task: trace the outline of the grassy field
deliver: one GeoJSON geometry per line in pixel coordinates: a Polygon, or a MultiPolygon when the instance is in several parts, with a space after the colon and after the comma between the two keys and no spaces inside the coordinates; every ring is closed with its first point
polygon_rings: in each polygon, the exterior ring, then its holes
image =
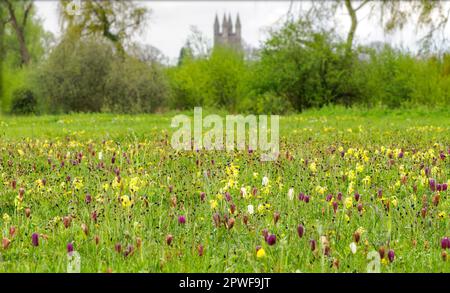
{"type": "Polygon", "coordinates": [[[446,188],[450,182],[450,112],[418,110],[396,111],[329,108],[280,118],[280,158],[274,162],[260,162],[258,152],[175,152],[170,145],[170,124],[173,114],[127,116],[103,114],[30,117],[0,117],[0,226],[2,230],[0,272],[67,272],[68,251],[74,250],[81,256],[81,272],[364,272],[375,267],[380,254],[380,272],[450,272],[446,237],[450,236],[450,196],[446,188]]]}

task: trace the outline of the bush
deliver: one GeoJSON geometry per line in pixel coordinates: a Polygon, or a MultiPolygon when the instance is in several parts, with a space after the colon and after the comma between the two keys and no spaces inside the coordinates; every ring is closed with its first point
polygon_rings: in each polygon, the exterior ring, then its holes
{"type": "Polygon", "coordinates": [[[246,83],[248,72],[248,68],[241,53],[228,48],[218,47],[213,50],[211,56],[198,58],[186,58],[176,68],[172,68],[169,72],[172,93],[170,103],[170,107],[178,109],[189,109],[198,106],[209,106],[227,109],[230,111],[236,111],[238,102],[246,95],[246,83]]]}
{"type": "Polygon", "coordinates": [[[106,44],[91,40],[85,41],[68,41],[64,41],[54,49],[40,71],[39,78],[45,94],[47,98],[47,103],[50,112],[99,112],[102,107],[105,95],[104,96],[105,79],[111,67],[111,60],[115,58],[112,48],[106,44]]]}
{"type": "Polygon", "coordinates": [[[27,114],[31,114],[35,113],[37,104],[37,101],[32,91],[28,89],[19,89],[15,91],[14,91],[12,100],[11,113],[16,114],[22,115],[27,114]]]}
{"type": "Polygon", "coordinates": [[[125,113],[148,112],[154,111],[164,103],[168,91],[167,81],[163,71],[156,63],[148,64],[132,57],[124,57],[116,54],[110,44],[92,40],[82,40],[78,41],[64,41],[54,49],[39,71],[39,81],[42,86],[43,94],[47,99],[48,111],[53,112],[89,112],[112,111],[125,113]]]}
{"type": "Polygon", "coordinates": [[[351,82],[353,62],[345,54],[345,48],[332,33],[323,31],[314,31],[308,23],[299,21],[287,23],[280,30],[272,32],[271,36],[266,42],[260,54],[260,61],[256,66],[252,86],[253,90],[261,95],[269,91],[279,97],[285,97],[292,106],[299,111],[311,107],[317,107],[333,103],[342,103],[351,104],[357,94],[357,87],[351,82]]]}
{"type": "Polygon", "coordinates": [[[124,59],[116,58],[112,64],[111,69],[106,79],[105,88],[105,98],[103,110],[125,113],[154,112],[164,104],[168,93],[168,82],[161,67],[155,63],[147,64],[131,57],[127,57],[124,59]]]}

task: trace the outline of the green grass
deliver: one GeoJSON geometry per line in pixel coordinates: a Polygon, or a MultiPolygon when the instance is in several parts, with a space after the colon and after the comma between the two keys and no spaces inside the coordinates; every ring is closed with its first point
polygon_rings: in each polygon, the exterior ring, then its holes
{"type": "Polygon", "coordinates": [[[448,192],[432,192],[428,184],[429,177],[441,184],[450,180],[450,157],[447,152],[450,147],[450,116],[447,110],[383,110],[347,109],[333,107],[282,117],[280,121],[280,159],[275,162],[259,162],[259,153],[235,152],[175,152],[170,145],[170,120],[176,113],[149,115],[78,114],[59,116],[23,117],[0,116],[0,223],[2,238],[10,240],[8,248],[1,248],[0,272],[65,272],[67,268],[67,245],[70,241],[81,255],[81,272],[272,272],[367,272],[368,253],[384,248],[396,252],[393,263],[384,258],[380,267],[382,272],[450,272],[450,262],[442,259],[441,238],[450,235],[450,198],[448,192]],[[362,232],[355,255],[349,249],[358,228],[362,232]],[[263,229],[276,236],[276,245],[269,246],[262,235],[263,229]],[[32,247],[32,233],[40,234],[39,246],[32,247]],[[229,230],[223,222],[224,218],[236,220],[234,226],[229,230]],[[299,224],[305,225],[305,234],[301,239],[296,232],[299,224]],[[119,198],[128,195],[134,203],[128,207],[119,198]],[[300,192],[311,196],[308,203],[297,199],[300,192]],[[256,255],[256,246],[261,246],[266,255],[259,259],[256,255]],[[133,245],[134,253],[125,257],[124,250],[133,245]],[[220,214],[221,224],[216,226],[212,216],[220,214]],[[269,177],[269,187],[262,187],[263,176],[269,177]],[[232,200],[226,201],[226,183],[234,183],[227,189],[232,200]],[[72,219],[67,229],[63,222],[64,216],[72,219]],[[317,242],[315,252],[310,249],[310,239],[317,242]],[[180,215],[187,217],[184,225],[177,223],[180,215]],[[288,198],[289,188],[294,188],[294,200],[288,198]],[[166,238],[170,234],[174,236],[171,245],[167,245],[166,238]],[[274,212],[280,213],[280,220],[274,224],[274,212]],[[19,187],[26,189],[23,198],[19,198],[19,187]],[[8,234],[11,226],[17,227],[14,236],[8,234]],[[204,246],[203,256],[198,255],[198,245],[204,246]],[[249,214],[248,205],[254,205],[255,214],[249,214]],[[90,203],[85,202],[86,193],[93,197],[90,203]],[[86,235],[81,227],[84,223],[89,228],[86,235]],[[354,197],[355,191],[361,195],[358,203],[354,197]],[[122,248],[120,253],[114,249],[119,242],[122,248]],[[333,212],[333,200],[337,202],[337,212],[333,212]],[[328,255],[323,254],[324,245],[329,247],[328,255]],[[241,187],[245,187],[248,195],[242,196],[241,187]],[[343,193],[341,202],[336,198],[339,191],[343,193]],[[382,199],[377,194],[379,189],[383,190],[382,199]],[[351,181],[355,190],[348,192],[351,181]],[[332,200],[326,201],[327,194],[332,194],[332,200]],[[227,172],[227,165],[237,166],[227,172]],[[200,196],[201,191],[206,194],[203,202],[200,196]],[[31,212],[29,218],[25,212],[28,207],[31,212]],[[440,151],[448,156],[440,159],[440,151]],[[422,210],[426,205],[426,215],[422,216],[422,210]],[[97,222],[91,218],[95,210],[97,222]],[[231,214],[231,204],[237,210],[231,214]],[[428,166],[430,174],[423,174],[428,166]],[[120,184],[116,180],[120,170],[120,184]],[[143,241],[138,249],[138,239],[143,241]],[[402,149],[404,156],[399,158],[402,149]]]}

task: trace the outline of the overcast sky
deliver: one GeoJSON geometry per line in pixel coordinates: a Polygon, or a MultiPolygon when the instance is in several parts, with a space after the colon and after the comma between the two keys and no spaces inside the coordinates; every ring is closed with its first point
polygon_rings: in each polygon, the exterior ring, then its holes
{"type": "MultiPolygon", "coordinates": [[[[195,26],[212,41],[213,37],[213,23],[215,14],[218,14],[221,21],[223,13],[231,13],[234,22],[237,12],[241,17],[243,39],[253,47],[257,47],[267,36],[267,28],[275,24],[286,15],[290,5],[290,1],[259,1],[140,1],[140,4],[148,6],[152,12],[148,26],[139,38],[140,42],[151,45],[159,49],[172,60],[176,59],[189,34],[191,26],[195,26]]],[[[385,41],[397,46],[414,47],[415,41],[413,30],[407,30],[392,36],[385,36],[382,30],[376,22],[363,13],[362,20],[357,32],[357,41],[365,43],[376,41],[385,41]]],[[[55,34],[59,35],[59,22],[57,12],[58,1],[42,1],[36,1],[37,15],[44,20],[44,27],[55,34]]],[[[342,18],[341,26],[344,33],[348,28],[349,24],[347,16],[343,12],[337,16],[342,18]]],[[[302,5],[298,1],[295,5],[302,5]]]]}

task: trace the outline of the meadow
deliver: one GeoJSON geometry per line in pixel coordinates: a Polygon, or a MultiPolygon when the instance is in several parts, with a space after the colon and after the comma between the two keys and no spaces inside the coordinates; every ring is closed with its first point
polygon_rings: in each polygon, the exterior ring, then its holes
{"type": "Polygon", "coordinates": [[[68,253],[77,252],[81,258],[81,272],[364,272],[376,270],[383,272],[450,272],[450,263],[447,255],[450,251],[450,200],[448,186],[450,182],[450,116],[448,110],[370,110],[333,107],[280,117],[280,154],[277,161],[261,163],[258,152],[175,152],[170,145],[170,120],[176,113],[131,115],[97,114],[74,114],[57,116],[18,117],[0,116],[0,222],[2,242],[0,249],[0,272],[67,272],[68,253]]]}

